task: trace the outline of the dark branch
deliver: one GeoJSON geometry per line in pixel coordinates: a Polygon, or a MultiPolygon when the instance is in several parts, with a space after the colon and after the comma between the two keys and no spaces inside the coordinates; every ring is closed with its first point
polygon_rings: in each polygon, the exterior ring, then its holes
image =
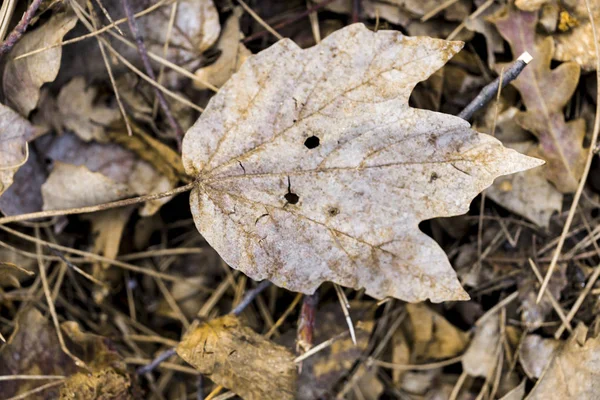
{"type": "Polygon", "coordinates": [[[20,21],[6,39],[5,41],[0,44],[0,57],[9,52],[19,40],[23,35],[32,19],[42,2],[42,0],[33,0],[29,7],[24,14],[20,21]]]}
{"type": "Polygon", "coordinates": [[[489,103],[497,94],[501,83],[502,88],[506,87],[509,83],[515,80],[532,59],[531,55],[529,53],[525,52],[500,76],[484,87],[481,91],[457,116],[468,121],[469,121],[475,113],[489,103]]]}

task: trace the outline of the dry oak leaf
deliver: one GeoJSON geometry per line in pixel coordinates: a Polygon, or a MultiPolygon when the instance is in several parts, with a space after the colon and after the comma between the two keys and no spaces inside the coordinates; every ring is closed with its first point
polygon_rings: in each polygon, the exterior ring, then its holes
{"type": "Polygon", "coordinates": [[[461,43],[423,37],[406,37],[395,31],[370,32],[363,24],[353,24],[330,35],[317,46],[303,50],[286,38],[249,59],[210,101],[206,110],[183,140],[183,162],[187,172],[197,179],[189,200],[198,230],[228,264],[257,280],[267,279],[294,292],[313,293],[322,282],[331,281],[347,287],[362,288],[374,298],[389,296],[415,302],[429,298],[435,302],[468,298],[441,247],[417,228],[420,220],[466,213],[472,198],[492,183],[495,177],[539,166],[542,162],[505,148],[494,138],[471,130],[467,122],[457,117],[408,107],[408,98],[414,86],[441,67],[449,58],[463,47],[461,43]]]}
{"type": "Polygon", "coordinates": [[[230,314],[201,324],[197,322],[191,325],[183,339],[176,348],[177,354],[214,382],[231,390],[245,399],[254,400],[279,400],[294,399],[296,391],[296,369],[291,352],[284,347],[272,342],[245,326],[236,316],[230,314]]]}
{"type": "Polygon", "coordinates": [[[521,95],[527,111],[518,113],[515,118],[518,124],[538,137],[541,156],[549,163],[545,168],[546,176],[559,190],[565,193],[574,192],[582,175],[586,152],[583,147],[583,139],[585,135],[585,121],[581,119],[565,122],[563,111],[566,104],[571,98],[579,82],[580,70],[579,66],[573,62],[564,63],[554,69],[549,69],[554,49],[553,39],[549,37],[538,43],[535,39],[536,33],[537,13],[528,13],[512,9],[507,13],[493,20],[501,35],[508,41],[515,56],[527,51],[533,55],[533,60],[513,83],[521,95]]]}
{"type": "Polygon", "coordinates": [[[600,395],[600,337],[588,337],[588,329],[580,323],[564,345],[557,350],[554,357],[532,390],[526,398],[527,400],[548,399],[583,400],[589,400],[598,399],[600,395]]]}

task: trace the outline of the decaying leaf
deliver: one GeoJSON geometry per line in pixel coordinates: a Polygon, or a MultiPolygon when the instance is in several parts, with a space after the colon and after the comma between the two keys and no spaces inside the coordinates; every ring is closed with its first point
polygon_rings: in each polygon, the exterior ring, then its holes
{"type": "Polygon", "coordinates": [[[524,371],[530,379],[535,379],[540,377],[551,361],[561,344],[561,342],[557,340],[545,338],[535,334],[531,334],[526,336],[519,350],[519,360],[524,371]]]}
{"type": "MultiPolygon", "coordinates": [[[[563,195],[551,184],[545,178],[543,168],[534,169],[499,178],[485,191],[488,197],[502,206],[528,219],[542,227],[547,228],[552,214],[561,211],[562,207],[563,195]]],[[[532,142],[505,143],[506,146],[533,157],[539,157],[536,145],[532,142]]]]}
{"type": "MultiPolygon", "coordinates": [[[[216,47],[222,52],[216,62],[206,67],[201,68],[195,71],[195,75],[199,77],[203,82],[208,82],[217,87],[221,86],[230,78],[232,74],[238,70],[246,59],[252,54],[240,41],[240,17],[242,13],[241,8],[237,7],[225,23],[222,31],[222,35],[216,47]]],[[[199,89],[204,89],[207,87],[195,80],[193,85],[199,89]]]]}
{"type": "Polygon", "coordinates": [[[14,60],[17,56],[39,48],[43,48],[61,42],[65,34],[75,26],[77,19],[74,13],[68,11],[60,13],[53,14],[50,19],[37,29],[26,33],[7,56],[8,61],[4,69],[2,87],[8,103],[16,109],[21,115],[26,116],[36,107],[40,96],[40,88],[45,83],[54,81],[58,73],[61,63],[62,47],[56,47],[26,58],[14,60]]]}
{"type": "MultiPolygon", "coordinates": [[[[552,36],[556,46],[553,58],[562,61],[573,61],[579,64],[585,70],[596,70],[596,55],[592,27],[590,23],[585,0],[577,0],[571,18],[574,21],[566,32],[558,32],[552,36]]],[[[590,4],[596,25],[600,19],[600,4],[596,1],[591,0],[590,4]]],[[[567,14],[567,11],[562,12],[567,14]]]]}
{"type": "Polygon", "coordinates": [[[194,219],[200,232],[227,263],[257,280],[267,279],[290,290],[311,293],[325,280],[360,289],[377,298],[388,296],[415,302],[429,298],[435,302],[468,298],[441,247],[417,228],[420,220],[466,213],[470,200],[499,176],[538,166],[542,162],[505,148],[495,138],[475,132],[461,118],[408,107],[407,101],[413,87],[440,67],[462,47],[460,43],[427,38],[411,38],[394,31],[371,32],[359,23],[335,32],[313,48],[302,50],[289,40],[283,40],[247,60],[242,67],[211,100],[205,112],[183,139],[183,161],[187,172],[198,180],[190,198],[194,219]]]}
{"type": "Polygon", "coordinates": [[[236,316],[230,314],[202,324],[194,322],[176,349],[179,356],[192,365],[214,382],[231,390],[245,399],[267,400],[295,399],[296,369],[291,352],[285,348],[272,342],[245,326],[236,316]]]}
{"type": "Polygon", "coordinates": [[[413,354],[417,362],[421,362],[425,360],[450,358],[456,356],[464,351],[469,342],[469,335],[452,325],[443,317],[434,311],[425,304],[421,303],[419,304],[407,304],[407,311],[412,324],[413,354]]]}
{"type": "MultiPolygon", "coordinates": [[[[0,349],[0,375],[62,375],[67,378],[62,384],[34,394],[27,395],[26,399],[80,399],[84,400],[103,399],[132,399],[133,385],[126,371],[126,366],[119,355],[111,346],[109,339],[96,335],[82,332],[75,322],[66,322],[61,325],[67,347],[85,362],[89,370],[79,369],[70,357],[63,352],[60,346],[55,328],[38,310],[30,308],[22,311],[17,319],[16,327],[7,344],[0,349]]],[[[25,393],[48,382],[36,380],[9,380],[0,382],[0,393],[6,398],[25,393]]]]}
{"type": "MultiPolygon", "coordinates": [[[[177,181],[177,175],[168,158],[159,156],[163,154],[170,154],[175,152],[159,152],[162,148],[140,137],[127,142],[138,151],[146,150],[144,157],[154,157],[154,161],[161,169],[155,168],[132,152],[115,143],[84,142],[72,134],[64,134],[58,137],[40,138],[48,140],[46,156],[63,166],[54,168],[42,189],[45,209],[61,208],[100,204],[93,199],[111,201],[135,194],[139,195],[162,192],[172,189],[177,181]],[[76,178],[63,174],[65,168],[75,171],[75,167],[81,167],[76,171],[80,176],[76,178]],[[90,175],[90,180],[81,180],[90,175]],[[64,183],[71,186],[63,189],[64,183]],[[60,200],[68,196],[69,200],[60,200]],[[163,170],[168,176],[162,175],[163,170]]],[[[147,202],[139,214],[144,216],[154,214],[169,198],[147,202]]]]}
{"type": "Polygon", "coordinates": [[[563,109],[573,94],[579,80],[580,70],[579,66],[573,62],[564,63],[554,69],[550,69],[550,64],[554,50],[553,40],[548,37],[539,43],[535,42],[535,29],[538,18],[536,13],[528,13],[512,9],[494,21],[502,36],[509,42],[514,56],[517,57],[525,51],[530,52],[534,59],[513,83],[520,93],[528,111],[516,114],[515,119],[524,128],[538,136],[541,156],[548,162],[545,167],[546,177],[562,192],[567,193],[575,191],[582,173],[585,160],[585,151],[582,144],[585,133],[585,121],[581,119],[565,122],[563,109]]]}
{"type": "Polygon", "coordinates": [[[98,172],[93,172],[83,165],[77,166],[56,161],[54,167],[47,180],[41,187],[44,204],[44,210],[49,210],[90,206],[104,203],[120,199],[128,196],[132,194],[127,185],[122,183],[116,182],[110,178],[98,172]]]}
{"type": "Polygon", "coordinates": [[[77,77],[72,80],[62,88],[57,100],[58,110],[61,115],[61,120],[64,127],[74,132],[84,141],[89,141],[93,139],[99,141],[105,141],[106,139],[104,132],[105,127],[114,121],[118,120],[121,116],[119,111],[101,104],[94,104],[96,96],[97,89],[92,86],[86,88],[85,78],[77,77]]]}
{"type": "Polygon", "coordinates": [[[26,151],[25,147],[28,139],[32,136],[34,129],[32,125],[25,119],[8,107],[0,103],[0,196],[11,186],[15,174],[20,166],[26,162],[26,151]]]}
{"type": "Polygon", "coordinates": [[[469,347],[463,356],[462,361],[463,369],[469,376],[476,377],[490,377],[498,362],[497,360],[499,352],[500,339],[500,329],[497,315],[491,315],[478,327],[476,331],[469,347]]]}
{"type": "Polygon", "coordinates": [[[555,356],[546,369],[536,385],[529,394],[527,400],[533,400],[555,398],[570,400],[588,400],[597,399],[600,392],[600,337],[587,337],[588,329],[580,323],[574,331],[569,339],[557,352],[555,356]]]}

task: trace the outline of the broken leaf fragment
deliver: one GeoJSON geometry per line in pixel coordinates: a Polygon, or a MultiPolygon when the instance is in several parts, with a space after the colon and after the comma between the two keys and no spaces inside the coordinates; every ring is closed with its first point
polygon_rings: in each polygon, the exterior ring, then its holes
{"type": "Polygon", "coordinates": [[[245,399],[267,400],[272,399],[282,400],[295,398],[296,376],[296,369],[291,352],[285,348],[270,341],[247,327],[235,315],[227,315],[202,324],[194,323],[176,349],[179,356],[192,365],[214,382],[231,390],[245,399]]]}
{"type": "Polygon", "coordinates": [[[7,106],[0,104],[0,195],[6,191],[13,182],[14,176],[17,171],[27,160],[26,148],[28,139],[32,137],[35,128],[24,118],[7,106]]]}
{"type": "Polygon", "coordinates": [[[457,117],[408,107],[408,99],[414,86],[437,70],[462,47],[461,43],[423,37],[406,37],[395,31],[370,32],[363,24],[353,24],[330,35],[317,46],[303,50],[289,40],[283,40],[249,59],[210,101],[206,110],[186,135],[183,142],[183,161],[187,172],[198,180],[190,198],[192,212],[199,231],[228,264],[257,280],[267,279],[290,290],[312,294],[323,281],[331,281],[347,287],[363,288],[375,298],[390,296],[413,302],[429,299],[436,302],[468,298],[442,249],[417,227],[424,219],[465,213],[473,197],[490,185],[496,177],[539,166],[542,162],[505,148],[494,138],[471,130],[467,122],[457,117]]]}

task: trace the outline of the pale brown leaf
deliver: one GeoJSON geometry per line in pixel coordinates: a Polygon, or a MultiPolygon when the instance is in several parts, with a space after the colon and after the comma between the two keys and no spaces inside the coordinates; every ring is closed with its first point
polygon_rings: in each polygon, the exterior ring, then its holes
{"type": "Polygon", "coordinates": [[[462,361],[463,370],[470,376],[475,377],[489,377],[496,367],[499,349],[500,339],[500,329],[497,315],[492,315],[487,318],[477,329],[469,347],[463,356],[462,361]]]}
{"type": "Polygon", "coordinates": [[[519,350],[519,359],[520,363],[528,377],[532,379],[536,379],[539,378],[547,367],[561,345],[561,342],[557,340],[545,338],[535,334],[531,334],[526,336],[519,350]]]}
{"type": "Polygon", "coordinates": [[[177,354],[214,382],[231,390],[245,399],[254,400],[282,400],[295,398],[296,376],[296,367],[293,361],[293,356],[289,350],[270,341],[242,324],[235,315],[227,315],[202,324],[194,323],[177,347],[177,354]]]}
{"type": "Polygon", "coordinates": [[[587,337],[588,331],[584,324],[579,324],[569,339],[557,352],[555,356],[546,369],[536,385],[529,394],[527,399],[532,400],[545,399],[586,400],[598,399],[600,392],[600,337],[587,337]]]}
{"type": "Polygon", "coordinates": [[[187,172],[198,180],[191,194],[191,208],[198,229],[227,263],[257,280],[267,279],[290,290],[311,293],[325,280],[349,287],[366,288],[366,293],[377,298],[389,296],[415,302],[429,298],[433,301],[467,299],[443,250],[417,227],[421,220],[467,212],[471,199],[492,183],[495,177],[539,166],[541,162],[503,147],[495,138],[471,130],[461,118],[408,107],[408,98],[414,86],[439,69],[463,44],[428,38],[411,38],[394,31],[371,32],[359,23],[331,34],[319,45],[303,51],[290,40],[283,40],[249,59],[211,100],[206,110],[183,139],[183,161],[187,172]]]}
{"type": "MultiPolygon", "coordinates": [[[[486,191],[487,196],[495,202],[517,214],[521,215],[542,227],[547,228],[552,214],[561,211],[562,207],[563,195],[551,184],[546,179],[542,168],[534,169],[499,178],[486,191]]],[[[536,145],[532,142],[522,142],[520,143],[505,144],[508,148],[513,148],[521,153],[535,157],[539,157],[536,145]]]]}
{"type": "Polygon", "coordinates": [[[34,131],[33,126],[25,119],[8,107],[0,103],[0,197],[9,187],[13,182],[13,178],[19,167],[25,163],[26,159],[26,145],[27,139],[31,137],[34,131]]]}
{"type": "Polygon", "coordinates": [[[61,121],[65,128],[72,131],[85,141],[89,141],[93,139],[99,141],[105,141],[106,137],[104,133],[105,127],[114,121],[118,120],[121,116],[118,109],[108,107],[102,104],[94,104],[97,92],[96,88],[92,86],[86,87],[85,79],[78,76],[62,87],[57,99],[58,110],[61,116],[61,121]]]}
{"type": "Polygon", "coordinates": [[[3,89],[8,102],[22,115],[27,116],[37,105],[40,95],[40,88],[45,83],[54,81],[58,73],[61,63],[62,47],[56,47],[26,58],[14,60],[16,56],[41,48],[59,43],[68,32],[75,26],[77,19],[74,13],[68,11],[61,13],[53,14],[47,22],[37,29],[25,34],[6,57],[8,61],[3,74],[3,89]]]}
{"type": "MultiPolygon", "coordinates": [[[[204,82],[208,82],[217,87],[222,86],[231,76],[235,72],[240,68],[243,63],[252,53],[240,41],[241,36],[239,19],[242,13],[241,8],[237,7],[234,12],[227,20],[224,25],[221,36],[217,45],[217,49],[221,50],[221,54],[215,63],[199,69],[195,71],[195,75],[204,82]]],[[[207,87],[196,80],[193,85],[199,89],[204,89],[207,87]]]]}

